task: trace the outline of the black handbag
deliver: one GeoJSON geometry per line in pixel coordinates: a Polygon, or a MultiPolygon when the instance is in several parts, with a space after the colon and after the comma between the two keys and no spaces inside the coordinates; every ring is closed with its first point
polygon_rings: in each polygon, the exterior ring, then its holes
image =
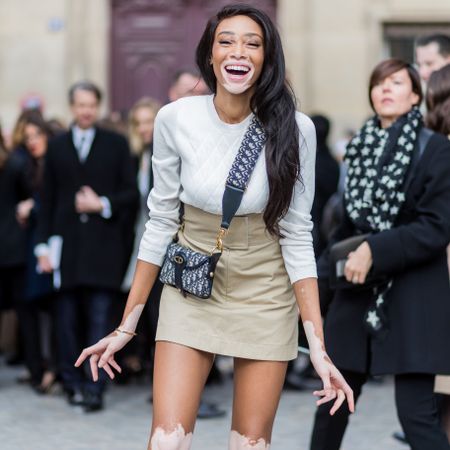
{"type": "Polygon", "coordinates": [[[225,189],[222,200],[222,219],[220,228],[217,235],[215,245],[209,254],[198,252],[181,245],[175,240],[168,246],[160,274],[160,281],[176,288],[185,296],[189,294],[205,300],[211,296],[215,270],[223,250],[223,239],[226,235],[232,220],[241,203],[243,195],[262,149],[266,139],[264,130],[255,116],[247,129],[226,181],[225,189]]]}
{"type": "Polygon", "coordinates": [[[387,277],[383,275],[374,275],[372,268],[368,273],[364,284],[356,284],[346,280],[344,272],[349,253],[356,250],[367,238],[370,234],[361,234],[340,241],[331,246],[329,255],[330,267],[330,271],[329,284],[332,289],[368,289],[382,284],[387,281],[387,277]]]}

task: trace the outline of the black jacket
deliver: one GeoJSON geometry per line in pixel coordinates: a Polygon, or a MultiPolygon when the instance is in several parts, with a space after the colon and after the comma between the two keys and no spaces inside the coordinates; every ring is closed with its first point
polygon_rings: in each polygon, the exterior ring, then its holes
{"type": "Polygon", "coordinates": [[[125,138],[115,133],[97,128],[94,140],[88,156],[84,163],[80,163],[77,152],[73,144],[72,135],[70,131],[59,136],[50,142],[46,158],[44,174],[44,185],[41,208],[38,219],[38,242],[45,243],[51,235],[61,235],[63,239],[61,266],[61,289],[81,286],[118,289],[123,278],[127,250],[125,234],[128,230],[124,223],[130,209],[136,207],[138,199],[138,193],[129,150],[125,138]],[[81,215],[75,211],[75,193],[84,185],[88,185],[100,196],[106,196],[110,202],[113,216],[108,220],[97,214],[81,215]]]}
{"type": "Polygon", "coordinates": [[[13,152],[9,157],[5,164],[0,170],[0,268],[13,267],[25,264],[26,258],[26,229],[18,224],[16,217],[16,208],[18,203],[23,200],[31,197],[31,186],[28,180],[26,169],[27,165],[25,159],[20,156],[17,152],[13,152]]]}
{"type": "MultiPolygon", "coordinates": [[[[434,133],[426,146],[422,155],[409,175],[411,181],[406,192],[406,200],[393,228],[370,236],[368,240],[373,256],[373,270],[377,273],[386,274],[393,279],[393,285],[387,296],[387,314],[389,322],[389,332],[384,339],[370,339],[363,326],[363,317],[372,298],[371,290],[358,291],[337,290],[326,314],[325,327],[326,346],[331,358],[339,368],[375,374],[388,374],[411,373],[450,374],[450,290],[446,251],[450,238],[450,143],[446,137],[434,133]]],[[[343,221],[336,231],[330,244],[358,233],[345,213],[343,221]]],[[[323,302],[325,296],[326,277],[329,266],[327,250],[319,262],[319,283],[323,302]]]]}
{"type": "Polygon", "coordinates": [[[315,254],[318,258],[326,246],[327,242],[326,236],[321,233],[322,225],[322,219],[325,206],[331,196],[337,191],[340,173],[339,164],[331,154],[329,149],[326,143],[318,141],[317,145],[316,162],[315,190],[314,201],[312,207],[311,214],[314,225],[313,232],[315,254]]]}

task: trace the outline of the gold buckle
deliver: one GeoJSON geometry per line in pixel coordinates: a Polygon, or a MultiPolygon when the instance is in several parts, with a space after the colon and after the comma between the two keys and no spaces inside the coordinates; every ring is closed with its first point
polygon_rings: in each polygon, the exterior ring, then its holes
{"type": "Polygon", "coordinates": [[[223,251],[223,240],[226,235],[227,235],[228,231],[228,229],[222,228],[220,228],[216,238],[216,243],[211,252],[211,255],[217,250],[222,253],[223,251]]]}

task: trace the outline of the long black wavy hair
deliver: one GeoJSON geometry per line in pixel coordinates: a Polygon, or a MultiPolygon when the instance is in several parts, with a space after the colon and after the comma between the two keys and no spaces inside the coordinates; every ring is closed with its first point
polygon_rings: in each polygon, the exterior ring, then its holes
{"type": "Polygon", "coordinates": [[[267,14],[249,5],[243,4],[232,4],[224,7],[213,17],[208,22],[196,50],[196,61],[203,78],[212,92],[216,93],[216,78],[210,62],[216,29],[219,23],[224,19],[240,15],[247,16],[253,20],[261,27],[263,34],[264,60],[261,74],[255,85],[255,91],[250,102],[250,107],[252,111],[258,118],[265,130],[267,137],[265,150],[266,154],[266,164],[269,187],[269,199],[263,215],[266,227],[272,235],[281,236],[278,222],[287,212],[291,202],[295,183],[300,177],[299,131],[295,118],[296,105],[293,91],[286,79],[284,54],[279,34],[275,26],[267,14]]]}

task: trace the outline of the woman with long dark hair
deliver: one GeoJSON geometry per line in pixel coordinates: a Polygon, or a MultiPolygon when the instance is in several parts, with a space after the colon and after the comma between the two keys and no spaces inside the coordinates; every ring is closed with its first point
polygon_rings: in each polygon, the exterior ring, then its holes
{"type": "Polygon", "coordinates": [[[17,205],[17,219],[26,230],[27,238],[27,254],[25,287],[22,298],[16,304],[20,329],[24,346],[25,362],[31,378],[31,386],[39,393],[45,394],[50,391],[56,379],[56,366],[52,328],[53,324],[53,306],[52,302],[53,284],[51,275],[36,272],[37,260],[33,252],[36,242],[37,213],[40,207],[40,200],[43,181],[44,160],[49,140],[52,136],[52,131],[40,112],[35,111],[20,118],[22,127],[22,133],[21,146],[15,151],[20,152],[24,151],[27,162],[27,173],[32,189],[30,198],[22,201],[17,205]],[[46,355],[44,351],[44,341],[46,341],[50,350],[46,355]]]}
{"type": "MultiPolygon", "coordinates": [[[[320,287],[332,279],[334,294],[326,315],[324,328],[328,352],[358,397],[369,375],[394,375],[397,413],[408,442],[414,450],[450,450],[449,442],[439,424],[433,387],[436,373],[450,374],[450,347],[443,343],[450,342],[450,290],[446,254],[450,236],[450,144],[445,137],[425,128],[419,106],[423,98],[419,74],[410,64],[398,59],[388,59],[378,64],[372,72],[369,84],[369,101],[375,113],[348,144],[345,158],[348,168],[344,196],[343,217],[318,265],[320,287]]],[[[349,411],[344,406],[331,418],[327,404],[317,410],[310,450],[339,450],[348,421],[349,411]]]]}
{"type": "MultiPolygon", "coordinates": [[[[154,187],[149,196],[150,217],[141,243],[135,275],[122,322],[115,332],[82,352],[77,365],[89,356],[94,379],[100,366],[113,377],[112,368],[119,370],[113,355],[131,339],[148,294],[164,261],[167,246],[177,234],[178,244],[207,255],[223,235],[216,236],[221,220],[223,193],[238,180],[247,177],[254,159],[253,151],[265,137],[265,146],[256,162],[240,206],[223,240],[223,252],[213,275],[214,283],[210,298],[202,299],[185,293],[185,284],[195,280],[174,280],[180,291],[166,283],[162,294],[155,356],[153,420],[149,449],[189,449],[201,394],[216,353],[234,357],[234,398],[230,449],[269,449],[272,427],[288,362],[297,357],[298,309],[301,314],[310,347],[312,361],[324,384],[323,389],[317,392],[319,404],[333,400],[332,415],[346,400],[353,411],[352,392],[327,355],[323,340],[311,230],[310,212],[313,199],[315,147],[315,131],[310,119],[296,111],[293,94],[286,81],[283,52],[278,32],[267,15],[248,5],[233,5],[224,8],[209,21],[197,49],[197,64],[213,95],[183,98],[162,108],[155,121],[153,166],[154,170],[154,187]],[[179,218],[180,201],[185,205],[181,228],[179,218]]],[[[182,265],[184,260],[177,253],[176,263],[182,265]]]]}

